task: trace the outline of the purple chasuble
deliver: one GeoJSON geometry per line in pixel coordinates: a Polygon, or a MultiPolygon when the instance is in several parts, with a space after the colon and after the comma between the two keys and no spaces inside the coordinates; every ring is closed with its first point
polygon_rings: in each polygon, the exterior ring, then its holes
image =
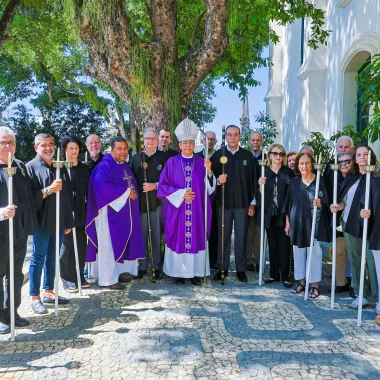
{"type": "Polygon", "coordinates": [[[125,204],[118,213],[109,204],[121,197],[129,188],[137,190],[137,184],[135,179],[129,166],[126,162],[122,164],[117,163],[111,154],[106,154],[103,159],[95,168],[91,174],[88,193],[86,224],[86,233],[89,237],[87,251],[86,262],[95,262],[98,251],[98,239],[103,237],[97,235],[95,222],[98,217],[101,209],[108,207],[107,211],[109,228],[115,262],[122,263],[125,261],[131,261],[144,258],[145,256],[141,225],[140,220],[138,199],[134,200],[128,198],[125,204]]]}
{"type": "MultiPolygon", "coordinates": [[[[192,254],[205,250],[205,216],[204,212],[205,190],[205,174],[204,159],[195,155],[191,158],[185,158],[180,154],[168,160],[161,174],[158,188],[157,197],[163,198],[163,219],[165,227],[164,234],[164,240],[166,245],[173,251],[179,254],[183,253],[192,254]],[[166,197],[183,188],[191,188],[195,195],[194,201],[183,201],[181,205],[177,208],[166,199],[166,197]]],[[[211,225],[212,211],[210,197],[208,197],[207,205],[208,209],[207,229],[209,238],[211,225]]]]}

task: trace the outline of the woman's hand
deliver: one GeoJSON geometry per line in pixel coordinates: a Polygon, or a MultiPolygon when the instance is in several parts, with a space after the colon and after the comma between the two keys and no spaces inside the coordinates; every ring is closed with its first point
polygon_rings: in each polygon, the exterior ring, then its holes
{"type": "Polygon", "coordinates": [[[315,206],[319,208],[322,208],[322,203],[320,199],[318,198],[316,199],[314,199],[313,204],[315,206]]]}
{"type": "Polygon", "coordinates": [[[371,210],[362,209],[360,212],[360,216],[364,219],[369,219],[369,218],[371,214],[371,210]]]}
{"type": "Polygon", "coordinates": [[[266,183],[266,177],[260,177],[258,181],[259,184],[261,185],[265,185],[266,183]]]}

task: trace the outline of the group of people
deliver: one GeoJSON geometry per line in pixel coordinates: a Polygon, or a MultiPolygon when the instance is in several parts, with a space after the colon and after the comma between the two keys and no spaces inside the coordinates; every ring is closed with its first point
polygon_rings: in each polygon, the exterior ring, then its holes
{"type": "MultiPolygon", "coordinates": [[[[264,194],[264,225],[269,246],[270,272],[265,284],[281,280],[285,287],[293,287],[289,275],[292,256],[294,263],[294,277],[297,282],[292,293],[308,291],[310,299],[318,297],[322,270],[322,253],[320,242],[331,242],[331,216],[333,212],[341,213],[342,234],[337,239],[337,292],[348,291],[355,299],[350,307],[357,308],[360,276],[360,251],[363,218],[369,218],[370,222],[367,262],[372,297],[377,300],[379,287],[376,275],[380,269],[379,218],[379,181],[375,177],[371,184],[371,210],[364,210],[363,197],[365,189],[363,170],[370,148],[366,146],[354,147],[349,137],[341,137],[336,144],[340,164],[338,205],[331,204],[332,174],[328,167],[321,180],[317,198],[313,151],[310,147],[287,153],[281,144],[273,144],[268,148],[265,176],[261,176],[258,161],[263,159],[263,139],[259,132],[252,132],[248,140],[251,150],[240,147],[240,128],[231,124],[225,131],[226,144],[216,151],[216,134],[210,131],[205,133],[203,150],[195,154],[195,141],[199,132],[192,120],[184,119],[175,130],[181,152],[170,148],[171,138],[169,131],[146,128],[143,134],[143,150],[129,158],[128,142],[120,136],[112,140],[110,154],[103,154],[99,135],[87,136],[85,161],[79,160],[83,144],[75,137],[65,137],[60,142],[62,157],[57,157],[54,138],[47,134],[36,135],[34,145],[36,157],[25,165],[16,158],[16,136],[9,127],[0,127],[0,168],[6,167],[10,151],[13,166],[17,167],[13,189],[13,205],[8,205],[8,176],[0,169],[0,299],[0,333],[9,333],[9,296],[5,302],[4,279],[9,279],[9,246],[8,219],[14,218],[14,293],[16,326],[25,327],[30,323],[16,312],[21,302],[22,268],[26,253],[28,236],[33,235],[33,248],[29,271],[30,294],[33,311],[38,314],[47,314],[46,304],[54,303],[56,238],[60,247],[60,275],[64,289],[72,293],[79,291],[73,242],[76,238],[81,288],[91,287],[84,274],[98,279],[98,285],[121,291],[132,275],[139,279],[146,275],[150,264],[157,280],[166,275],[174,278],[176,284],[182,285],[188,278],[193,285],[200,285],[202,277],[210,275],[210,268],[218,270],[212,278],[216,281],[229,274],[232,228],[234,228],[234,250],[237,279],[247,283],[246,271],[260,271],[260,216],[261,198],[264,194]],[[310,277],[311,289],[305,289],[306,269],[311,236],[312,214],[315,205],[318,211],[310,277]],[[70,168],[63,167],[57,180],[53,159],[73,162],[70,168]],[[56,193],[60,193],[59,237],[56,234],[56,193]],[[42,271],[44,275],[42,287],[44,291],[41,299],[41,279],[42,271]],[[161,236],[165,243],[164,254],[161,248],[161,236]]],[[[58,304],[66,304],[70,300],[59,295],[58,304]]],[[[362,307],[368,306],[366,287],[362,307]]],[[[371,159],[375,164],[376,158],[372,151],[371,159]]],[[[375,310],[380,314],[380,302],[375,310]]]]}

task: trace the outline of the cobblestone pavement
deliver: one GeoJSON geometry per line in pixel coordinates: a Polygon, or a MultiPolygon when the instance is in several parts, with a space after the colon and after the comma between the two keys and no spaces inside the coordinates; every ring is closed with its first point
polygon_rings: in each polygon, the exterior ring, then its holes
{"type": "Polygon", "coordinates": [[[124,291],[111,291],[94,285],[81,296],[60,291],[71,299],[70,303],[60,308],[58,317],[54,316],[54,307],[49,307],[50,314],[43,316],[33,316],[27,295],[28,283],[23,288],[24,295],[20,313],[32,322],[28,329],[17,329],[16,342],[10,342],[10,335],[0,335],[0,377],[7,379],[65,379],[69,378],[102,379],[332,379],[380,379],[380,327],[374,323],[375,313],[373,309],[363,311],[363,327],[356,327],[356,313],[348,308],[352,300],[346,294],[336,296],[336,310],[331,310],[327,287],[322,287],[323,295],[316,300],[303,301],[303,295],[293,295],[279,283],[258,287],[258,273],[248,272],[249,283],[239,283],[233,273],[228,276],[224,287],[214,280],[197,288],[187,282],[182,286],[176,285],[167,277],[153,285],[149,277],[130,282],[124,291]]]}

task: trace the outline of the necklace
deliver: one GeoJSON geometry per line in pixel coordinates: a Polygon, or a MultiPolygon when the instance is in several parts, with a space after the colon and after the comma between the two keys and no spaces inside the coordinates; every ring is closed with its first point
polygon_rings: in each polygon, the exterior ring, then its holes
{"type": "Polygon", "coordinates": [[[192,177],[192,173],[194,165],[195,160],[194,155],[191,164],[189,163],[183,162],[183,158],[181,154],[181,164],[183,171],[185,180],[186,188],[191,188],[192,177]]]}

